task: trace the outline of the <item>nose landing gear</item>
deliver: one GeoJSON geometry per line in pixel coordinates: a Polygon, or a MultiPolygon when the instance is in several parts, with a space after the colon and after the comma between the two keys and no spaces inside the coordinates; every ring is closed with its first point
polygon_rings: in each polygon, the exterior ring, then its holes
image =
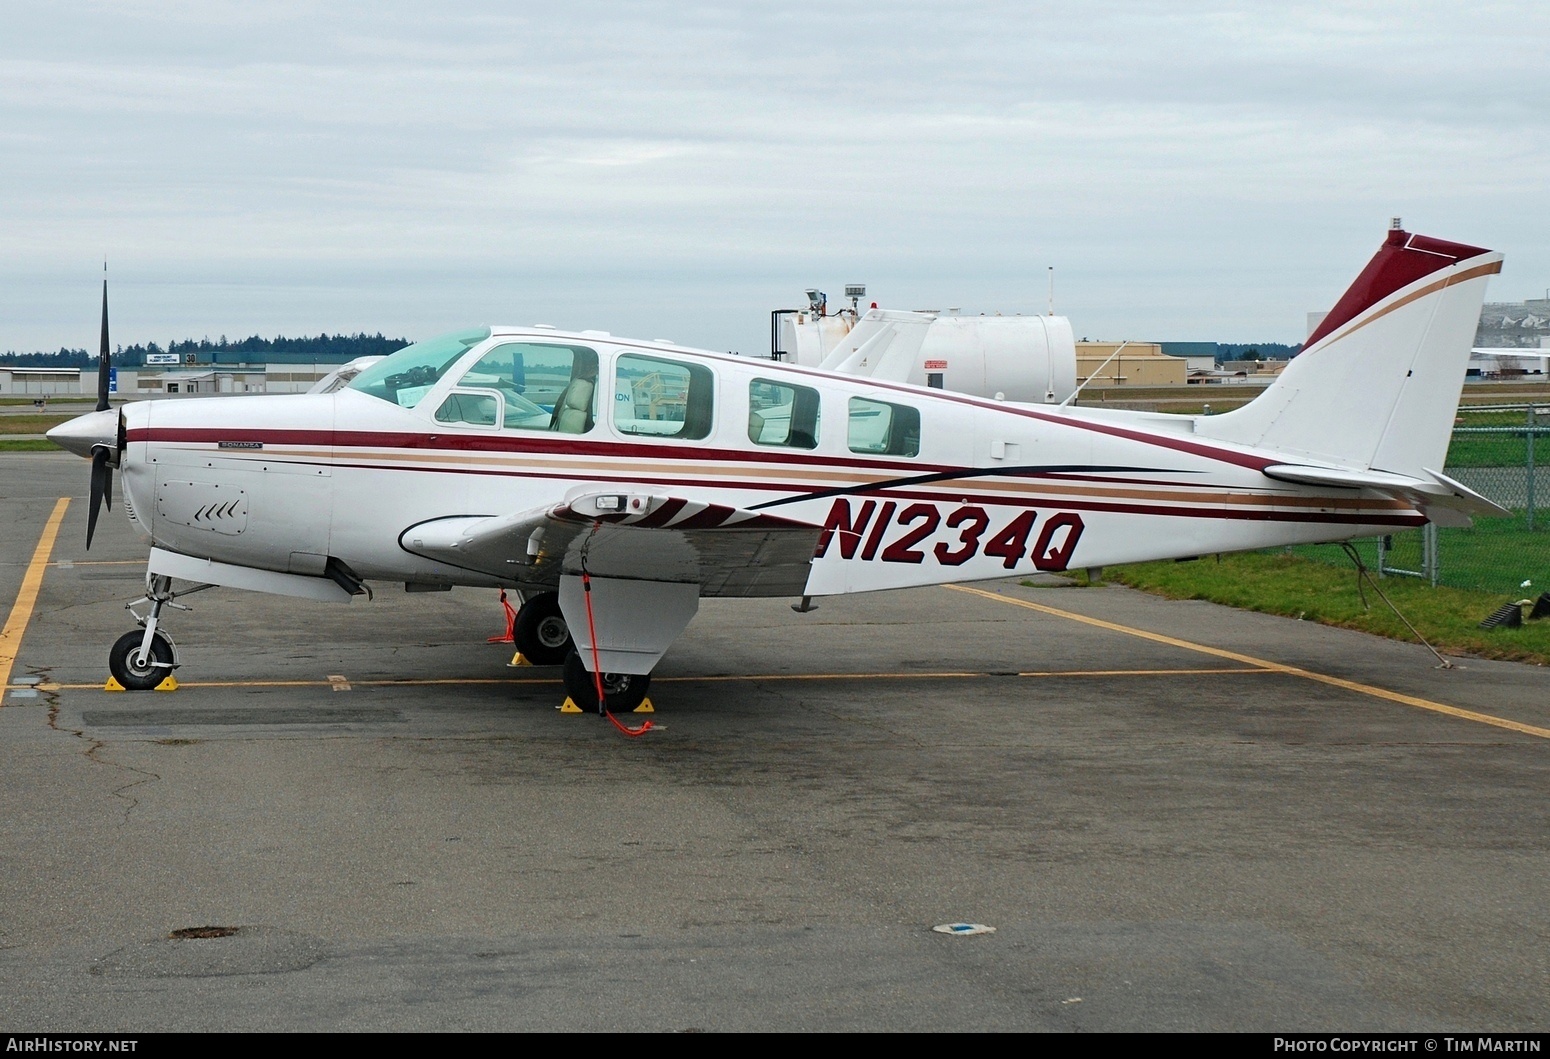
{"type": "Polygon", "coordinates": [[[134,691],[154,689],[171,675],[178,665],[176,646],[170,637],[159,628],[163,608],[167,606],[186,611],[192,609],[174,601],[176,595],[188,595],[214,586],[201,584],[177,593],[173,593],[170,576],[147,574],[146,595],[125,605],[141,628],[122,635],[110,649],[109,668],[113,677],[124,689],[134,691]],[[134,609],[143,602],[150,605],[150,611],[143,617],[134,609]]]}
{"type": "Polygon", "coordinates": [[[136,691],[153,689],[171,674],[176,665],[174,644],[161,632],[152,632],[147,646],[145,633],[139,630],[124,633],[110,648],[109,667],[112,676],[125,690],[136,691]]]}

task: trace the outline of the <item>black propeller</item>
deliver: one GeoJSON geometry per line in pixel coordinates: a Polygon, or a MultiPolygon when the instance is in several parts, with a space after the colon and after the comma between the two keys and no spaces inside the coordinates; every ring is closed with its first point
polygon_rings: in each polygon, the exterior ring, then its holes
{"type": "Polygon", "coordinates": [[[109,396],[111,365],[110,358],[107,281],[104,277],[101,323],[98,381],[98,398],[95,411],[103,411],[109,409],[109,396]]]}
{"type": "MultiPolygon", "coordinates": [[[[99,445],[93,448],[86,548],[90,549],[100,507],[104,502],[111,511],[112,493],[112,469],[117,460],[118,450],[99,445]]],[[[104,277],[99,359],[97,412],[108,410],[111,366],[109,336],[107,281],[104,277]]],[[[118,443],[122,444],[123,424],[120,420],[118,443]]]]}

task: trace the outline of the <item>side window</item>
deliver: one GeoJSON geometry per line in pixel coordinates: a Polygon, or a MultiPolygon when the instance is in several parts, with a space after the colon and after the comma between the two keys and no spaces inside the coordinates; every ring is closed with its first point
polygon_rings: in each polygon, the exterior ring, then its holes
{"type": "Polygon", "coordinates": [[[614,426],[623,434],[697,440],[707,437],[712,426],[714,375],[708,367],[635,354],[626,354],[617,358],[614,401],[614,426]]]}
{"type": "Polygon", "coordinates": [[[814,389],[761,379],[750,382],[748,435],[750,440],[758,444],[808,449],[816,448],[818,439],[820,394],[814,389]]]}
{"type": "Polygon", "coordinates": [[[907,406],[852,397],[849,402],[848,445],[852,452],[913,457],[918,455],[920,442],[920,415],[917,409],[907,406]]]}
{"type": "Polygon", "coordinates": [[[496,426],[501,400],[497,394],[485,391],[468,391],[458,390],[448,395],[436,412],[435,419],[441,423],[491,427],[496,426]]]}
{"type": "MultiPolygon", "coordinates": [[[[459,379],[459,390],[477,390],[501,395],[502,425],[505,429],[546,430],[577,434],[588,432],[593,425],[598,361],[597,352],[587,347],[525,343],[505,343],[490,350],[459,379]]],[[[437,413],[439,421],[478,423],[482,420],[465,418],[441,419],[448,406],[460,398],[464,407],[470,407],[467,394],[453,394],[437,413]]]]}

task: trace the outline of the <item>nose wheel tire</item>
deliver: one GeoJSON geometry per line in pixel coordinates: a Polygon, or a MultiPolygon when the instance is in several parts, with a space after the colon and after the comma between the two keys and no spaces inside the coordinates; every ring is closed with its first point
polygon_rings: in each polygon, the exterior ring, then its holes
{"type": "Polygon", "coordinates": [[[572,639],[560,608],[558,593],[546,592],[527,599],[519,611],[513,629],[513,637],[517,648],[528,661],[535,665],[546,666],[563,664],[573,648],[572,639]]]}
{"type": "MultiPolygon", "coordinates": [[[[604,672],[603,677],[604,694],[609,712],[631,712],[644,702],[650,682],[650,674],[617,674],[604,672]]],[[[573,702],[584,711],[600,713],[594,676],[585,667],[580,655],[572,650],[564,659],[563,680],[566,692],[573,702]]]]}
{"type": "Polygon", "coordinates": [[[160,632],[152,635],[148,660],[142,666],[137,659],[144,636],[143,630],[137,629],[122,635],[110,649],[109,666],[112,675],[127,691],[151,690],[172,673],[171,663],[174,659],[173,646],[160,632]]]}

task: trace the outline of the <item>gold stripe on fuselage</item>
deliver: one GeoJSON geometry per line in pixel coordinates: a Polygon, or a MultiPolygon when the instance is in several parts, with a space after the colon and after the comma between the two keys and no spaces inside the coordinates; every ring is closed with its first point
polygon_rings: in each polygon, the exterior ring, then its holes
{"type": "MultiPolygon", "coordinates": [[[[899,488],[930,491],[946,502],[959,501],[961,491],[1005,497],[1010,503],[1036,493],[1042,499],[1205,505],[1224,507],[1399,514],[1414,510],[1406,502],[1394,499],[1202,489],[1187,483],[1160,482],[1150,486],[1085,485],[1025,477],[1023,481],[994,480],[1001,475],[967,473],[963,478],[943,478],[917,484],[908,481],[913,475],[856,469],[830,471],[786,466],[698,461],[662,461],[653,465],[651,477],[685,479],[685,487],[737,487],[756,475],[759,485],[774,481],[790,485],[793,491],[825,491],[836,487],[862,489],[899,480],[899,488]]],[[[516,473],[542,471],[556,476],[583,479],[603,476],[638,480],[642,468],[637,461],[581,455],[531,457],[511,454],[477,454],[454,450],[411,452],[395,449],[351,449],[344,452],[298,448],[269,448],[251,455],[220,454],[223,459],[254,463],[279,460],[286,462],[315,461],[330,465],[365,462],[388,469],[476,469],[516,473]]],[[[202,455],[212,451],[198,444],[173,447],[202,455]]]]}

